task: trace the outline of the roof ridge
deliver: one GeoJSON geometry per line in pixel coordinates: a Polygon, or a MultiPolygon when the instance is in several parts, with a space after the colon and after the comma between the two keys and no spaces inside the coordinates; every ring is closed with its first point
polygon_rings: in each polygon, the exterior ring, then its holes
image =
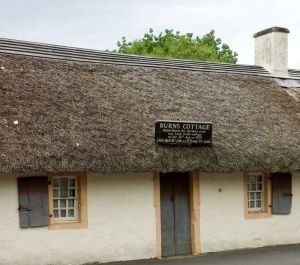
{"type": "Polygon", "coordinates": [[[7,54],[14,54],[46,58],[81,62],[130,65],[135,66],[144,66],[148,67],[169,68],[195,71],[216,72],[235,74],[254,75],[270,77],[271,75],[265,68],[256,65],[234,64],[219,62],[213,62],[168,58],[164,58],[145,56],[123,54],[115,52],[101,51],[92,49],[72,47],[33,42],[2,38],[0,38],[0,53],[7,54]]]}
{"type": "Polygon", "coordinates": [[[293,77],[294,78],[300,78],[300,69],[288,69],[288,72],[289,76],[293,77]]]}

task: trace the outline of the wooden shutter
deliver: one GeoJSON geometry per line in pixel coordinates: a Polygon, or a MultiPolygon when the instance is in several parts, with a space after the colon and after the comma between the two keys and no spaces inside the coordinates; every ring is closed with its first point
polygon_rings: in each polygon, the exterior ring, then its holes
{"type": "Polygon", "coordinates": [[[289,173],[275,173],[271,175],[272,183],[272,213],[275,214],[289,214],[291,213],[292,193],[292,181],[291,174],[289,173]]]}
{"type": "Polygon", "coordinates": [[[20,227],[23,228],[38,227],[50,225],[49,224],[50,219],[49,214],[49,208],[48,185],[48,177],[27,177],[25,178],[18,178],[19,207],[20,227]]]}

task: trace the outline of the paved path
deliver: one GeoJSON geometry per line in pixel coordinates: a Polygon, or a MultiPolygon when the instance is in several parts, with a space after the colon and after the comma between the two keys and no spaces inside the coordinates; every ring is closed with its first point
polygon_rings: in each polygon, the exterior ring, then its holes
{"type": "Polygon", "coordinates": [[[121,262],[105,263],[105,265],[300,265],[300,245],[289,245],[285,246],[267,247],[262,248],[245,250],[225,252],[219,253],[213,253],[195,257],[187,257],[173,258],[158,260],[147,260],[133,261],[121,262]]]}

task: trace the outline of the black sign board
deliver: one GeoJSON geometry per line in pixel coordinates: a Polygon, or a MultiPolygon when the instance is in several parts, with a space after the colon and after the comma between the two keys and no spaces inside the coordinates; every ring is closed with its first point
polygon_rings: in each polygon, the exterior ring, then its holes
{"type": "Polygon", "coordinates": [[[212,145],[212,123],[207,122],[181,121],[168,121],[160,120],[155,122],[155,142],[159,144],[178,145],[201,145],[203,146],[212,145]]]}

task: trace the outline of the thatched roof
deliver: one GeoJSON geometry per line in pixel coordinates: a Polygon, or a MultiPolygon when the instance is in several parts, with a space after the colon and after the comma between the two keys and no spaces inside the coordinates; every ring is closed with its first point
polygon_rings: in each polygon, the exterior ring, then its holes
{"type": "Polygon", "coordinates": [[[67,60],[54,60],[32,56],[0,54],[0,172],[75,171],[110,172],[139,171],[182,171],[195,169],[210,172],[251,171],[289,171],[300,170],[300,115],[299,88],[287,89],[281,88],[272,78],[253,75],[222,73],[126,65],[95,63],[80,63],[67,60]],[[157,119],[170,120],[189,120],[213,122],[213,147],[185,147],[156,145],[154,141],[154,124],[157,119]]]}

